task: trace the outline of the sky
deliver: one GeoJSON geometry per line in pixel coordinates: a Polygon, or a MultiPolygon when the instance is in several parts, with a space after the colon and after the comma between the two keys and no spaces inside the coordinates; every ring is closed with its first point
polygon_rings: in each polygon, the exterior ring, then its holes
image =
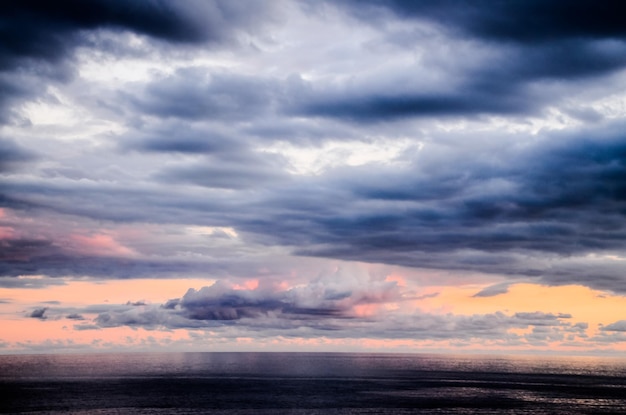
{"type": "Polygon", "coordinates": [[[91,0],[0,2],[0,353],[31,353],[137,351],[327,351],[616,354],[626,352],[626,22],[620,1],[560,1],[242,0],[91,0]]]}

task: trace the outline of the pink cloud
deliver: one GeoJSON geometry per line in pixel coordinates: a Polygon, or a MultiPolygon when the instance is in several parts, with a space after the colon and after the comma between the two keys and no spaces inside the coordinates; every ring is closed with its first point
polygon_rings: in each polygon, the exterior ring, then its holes
{"type": "Polygon", "coordinates": [[[96,233],[98,234],[89,235],[71,234],[69,237],[69,244],[72,250],[85,254],[103,256],[137,256],[136,252],[117,241],[110,235],[105,233],[96,233]]]}

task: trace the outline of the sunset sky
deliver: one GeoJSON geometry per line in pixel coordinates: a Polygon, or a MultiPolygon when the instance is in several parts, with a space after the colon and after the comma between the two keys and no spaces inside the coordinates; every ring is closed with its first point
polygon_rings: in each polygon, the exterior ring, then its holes
{"type": "Polygon", "coordinates": [[[621,1],[521,1],[281,0],[90,0],[0,2],[0,353],[136,351],[337,351],[610,354],[626,353],[626,22],[621,1]]]}

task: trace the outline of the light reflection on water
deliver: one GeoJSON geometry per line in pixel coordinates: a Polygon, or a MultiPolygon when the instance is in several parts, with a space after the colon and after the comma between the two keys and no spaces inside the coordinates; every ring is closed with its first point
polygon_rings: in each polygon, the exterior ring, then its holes
{"type": "Polygon", "coordinates": [[[379,375],[411,376],[416,372],[472,372],[526,374],[546,374],[621,377],[626,377],[626,359],[590,357],[498,356],[462,355],[333,353],[240,353],[200,352],[196,353],[136,353],[57,355],[0,355],[0,378],[15,379],[19,378],[92,377],[155,376],[171,375],[188,376],[245,376],[346,377],[379,375]]]}

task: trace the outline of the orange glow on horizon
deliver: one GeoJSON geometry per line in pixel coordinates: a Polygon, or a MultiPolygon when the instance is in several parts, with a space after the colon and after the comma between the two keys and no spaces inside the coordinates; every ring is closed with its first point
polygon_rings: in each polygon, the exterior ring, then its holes
{"type": "Polygon", "coordinates": [[[583,321],[589,323],[590,329],[596,327],[600,324],[607,324],[622,319],[626,319],[626,297],[606,293],[577,285],[555,286],[547,286],[524,283],[510,286],[508,292],[494,296],[484,297],[473,296],[485,287],[470,286],[452,287],[439,287],[440,295],[435,297],[422,299],[416,302],[417,306],[425,310],[438,310],[460,314],[481,314],[494,313],[499,311],[507,313],[540,311],[546,313],[570,313],[573,321],[583,321]],[[620,315],[618,310],[623,310],[620,315]]]}
{"type": "MultiPolygon", "coordinates": [[[[66,285],[49,286],[44,289],[20,288],[0,288],[0,316],[3,328],[0,340],[6,343],[5,350],[27,349],[50,341],[54,344],[87,347],[96,349],[122,347],[177,347],[181,350],[231,350],[273,349],[278,350],[304,349],[309,350],[414,351],[429,350],[477,352],[518,351],[587,352],[591,350],[602,351],[626,351],[626,342],[613,341],[609,343],[589,341],[578,335],[565,335],[564,340],[532,345],[521,338],[519,344],[502,339],[436,340],[408,339],[368,339],[308,337],[247,337],[245,331],[223,332],[219,330],[155,328],[151,330],[127,326],[89,330],[77,330],[75,326],[89,326],[97,314],[83,314],[86,320],[74,320],[66,318],[72,309],[101,304],[119,305],[140,301],[158,306],[170,299],[182,297],[190,287],[197,289],[214,284],[214,280],[195,279],[133,280],[83,281],[65,280],[66,285]],[[33,309],[47,306],[46,319],[28,318],[33,309]]],[[[566,323],[588,322],[589,328],[583,331],[589,338],[606,333],[598,329],[600,324],[608,324],[626,318],[626,297],[608,294],[580,286],[566,286],[552,287],[529,284],[517,284],[509,287],[509,292],[489,297],[474,297],[484,286],[471,285],[455,287],[429,286],[428,293],[439,292],[437,296],[421,295],[419,300],[354,305],[353,316],[367,319],[391,313],[410,315],[416,311],[435,314],[478,315],[502,312],[509,316],[519,312],[567,313],[573,316],[562,320],[566,323]]],[[[235,285],[236,289],[255,290],[262,281],[251,279],[235,285]]],[[[509,333],[523,336],[533,332],[531,328],[509,329],[509,333]]]]}

